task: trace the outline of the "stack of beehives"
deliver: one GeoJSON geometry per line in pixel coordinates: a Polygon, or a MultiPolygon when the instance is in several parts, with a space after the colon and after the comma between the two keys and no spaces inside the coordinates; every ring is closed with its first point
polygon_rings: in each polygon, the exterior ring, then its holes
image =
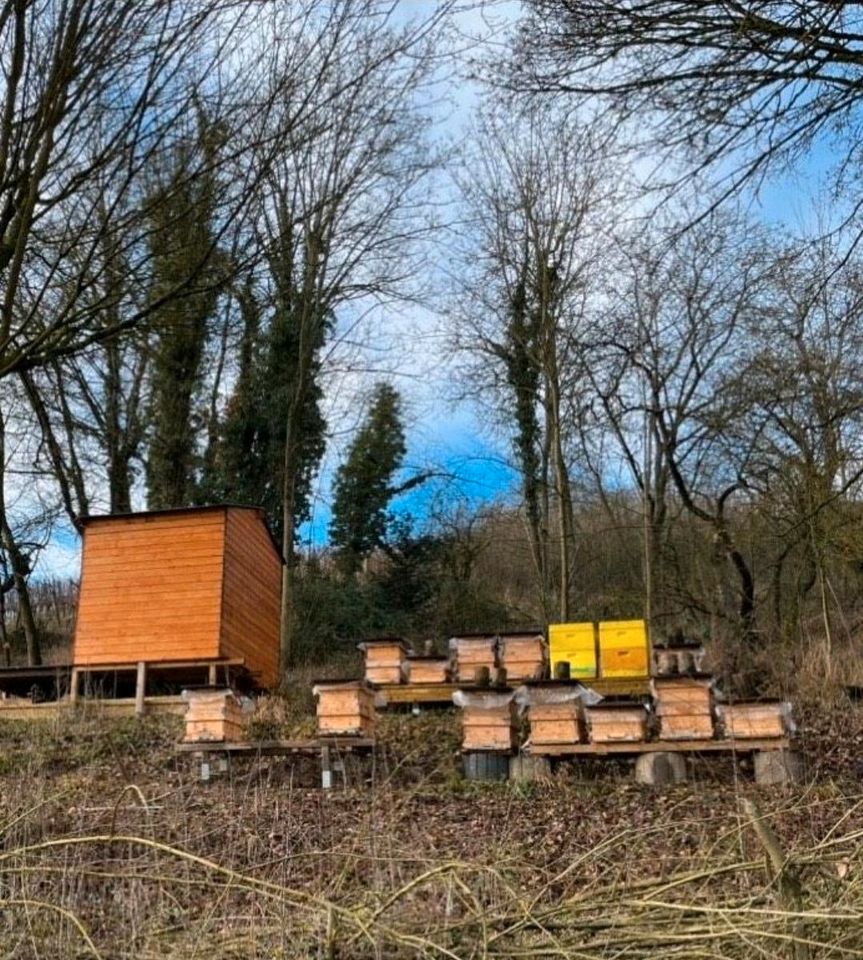
{"type": "Polygon", "coordinates": [[[407,676],[407,666],[408,646],[399,638],[382,638],[361,642],[358,647],[365,655],[365,679],[371,684],[399,684],[404,682],[407,676]]]}
{"type": "Polygon", "coordinates": [[[505,669],[507,679],[513,681],[539,680],[546,675],[548,667],[548,645],[541,633],[528,631],[516,633],[460,635],[449,640],[449,656],[422,655],[414,653],[402,639],[386,638],[368,640],[357,645],[365,656],[365,679],[373,685],[412,684],[444,684],[455,678],[460,684],[473,684],[480,678],[493,678],[505,669]]]}
{"type": "Polygon", "coordinates": [[[713,679],[708,675],[654,677],[651,686],[660,727],[660,738],[666,740],[688,740],[711,739],[714,735],[713,679]]]}
{"type": "Polygon", "coordinates": [[[459,683],[473,683],[485,672],[493,674],[498,666],[498,638],[493,635],[464,635],[450,639],[450,654],[455,666],[455,677],[459,683]]]}

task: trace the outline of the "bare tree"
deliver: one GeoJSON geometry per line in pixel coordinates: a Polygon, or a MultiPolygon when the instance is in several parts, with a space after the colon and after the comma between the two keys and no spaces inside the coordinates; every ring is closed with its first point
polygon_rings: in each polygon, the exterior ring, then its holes
{"type": "Polygon", "coordinates": [[[804,157],[819,139],[832,143],[839,178],[851,173],[859,159],[863,24],[858,5],[807,0],[742,2],[706,2],[695,0],[532,0],[518,32],[507,82],[520,91],[598,97],[629,121],[635,138],[662,150],[691,155],[695,169],[711,165],[724,185],[716,203],[748,181],[757,182],[769,168],[804,157]]]}
{"type": "Polygon", "coordinates": [[[251,143],[280,144],[256,192],[249,231],[255,252],[255,267],[242,282],[244,315],[263,344],[257,402],[249,405],[248,375],[237,383],[247,392],[231,408],[252,420],[231,430],[241,449],[234,460],[247,466],[250,480],[235,476],[239,496],[267,503],[279,529],[284,557],[281,646],[283,669],[292,664],[294,580],[298,564],[296,545],[298,530],[307,513],[311,483],[323,452],[325,426],[320,408],[322,366],[334,341],[359,336],[357,324],[371,306],[416,293],[414,242],[426,232],[428,198],[419,187],[438,161],[425,136],[424,90],[436,65],[441,31],[450,7],[446,2],[427,15],[407,19],[388,1],[339,2],[319,6],[299,25],[286,11],[276,11],[258,49],[268,58],[271,91],[285,90],[291,78],[289,96],[272,96],[273,106],[262,128],[249,127],[251,143]]]}
{"type": "Polygon", "coordinates": [[[499,417],[513,435],[542,607],[547,617],[551,569],[549,523],[557,524],[557,616],[566,621],[570,615],[576,546],[570,456],[583,394],[583,347],[590,320],[591,295],[595,289],[619,184],[608,161],[609,131],[552,116],[505,119],[503,111],[489,110],[481,124],[460,184],[470,226],[460,282],[463,292],[456,314],[458,346],[480,360],[470,368],[478,383],[495,387],[499,417]]]}
{"type": "Polygon", "coordinates": [[[863,343],[863,290],[859,260],[848,258],[840,243],[821,240],[818,244],[790,244],[779,254],[770,308],[749,333],[752,343],[751,361],[741,369],[733,387],[752,398],[751,414],[741,429],[758,437],[748,484],[758,495],[760,508],[776,538],[771,580],[773,613],[776,627],[785,634],[795,629],[806,596],[816,587],[828,650],[833,629],[830,612],[835,594],[831,580],[849,546],[848,534],[859,522],[856,506],[863,478],[863,450],[859,441],[863,424],[863,396],[858,373],[863,343]],[[785,594],[790,594],[791,608],[786,610],[785,594]]]}
{"type": "Polygon", "coordinates": [[[621,458],[644,500],[648,594],[658,602],[652,613],[670,615],[667,577],[669,504],[672,493],[685,510],[707,526],[713,537],[718,560],[736,573],[736,626],[744,643],[753,646],[755,635],[755,575],[746,553],[736,541],[728,510],[735,496],[746,495],[760,430],[749,416],[754,399],[751,391],[741,389],[735,378],[751,357],[752,343],[749,333],[768,303],[773,261],[757,231],[736,216],[716,214],[684,234],[673,223],[628,242],[622,266],[623,278],[609,298],[609,314],[595,341],[591,374],[602,412],[602,421],[612,432],[621,458]]]}

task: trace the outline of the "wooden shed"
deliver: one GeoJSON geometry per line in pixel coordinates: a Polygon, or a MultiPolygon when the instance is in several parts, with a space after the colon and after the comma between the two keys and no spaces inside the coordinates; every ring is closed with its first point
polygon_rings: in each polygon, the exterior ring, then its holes
{"type": "Polygon", "coordinates": [[[92,668],[111,665],[205,661],[230,659],[238,662],[262,689],[276,686],[279,679],[279,633],[282,557],[270,533],[262,509],[236,506],[211,506],[121,515],[94,516],[85,519],[80,597],[73,652],[73,666],[92,668]]]}

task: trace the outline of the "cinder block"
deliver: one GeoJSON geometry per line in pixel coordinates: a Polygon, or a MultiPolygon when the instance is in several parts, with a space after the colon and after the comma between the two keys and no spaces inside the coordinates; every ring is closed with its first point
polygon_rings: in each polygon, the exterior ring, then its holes
{"type": "Polygon", "coordinates": [[[684,758],[681,754],[674,752],[651,752],[640,754],[636,760],[635,769],[635,778],[638,783],[654,786],[662,786],[686,781],[686,766],[684,758]]]}
{"type": "Polygon", "coordinates": [[[802,782],[804,772],[802,757],[798,752],[789,750],[765,750],[754,753],[754,770],[756,783],[760,785],[774,785],[802,782]]]}

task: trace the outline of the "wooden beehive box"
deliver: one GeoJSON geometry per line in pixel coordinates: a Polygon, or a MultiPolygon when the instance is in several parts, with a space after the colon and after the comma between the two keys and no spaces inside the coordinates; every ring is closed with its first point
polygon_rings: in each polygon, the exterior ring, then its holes
{"type": "Polygon", "coordinates": [[[630,621],[600,621],[598,628],[601,677],[608,678],[648,677],[650,673],[649,643],[645,620],[632,620],[630,621]]]}
{"type": "Polygon", "coordinates": [[[447,683],[450,678],[450,662],[448,657],[426,656],[415,656],[408,657],[407,665],[408,669],[408,682],[412,684],[440,684],[447,683]]]}
{"type": "Polygon", "coordinates": [[[120,665],[141,662],[185,662],[227,658],[240,659],[260,688],[276,687],[279,679],[279,634],[282,558],[268,530],[262,510],[248,507],[217,506],[84,518],[82,576],[73,651],[74,666],[120,665]]]}
{"type": "Polygon", "coordinates": [[[184,742],[235,742],[244,740],[247,716],[232,691],[223,689],[215,690],[185,690],[183,696],[187,703],[184,742]]]}
{"type": "Polygon", "coordinates": [[[500,664],[506,669],[508,681],[538,680],[545,676],[548,660],[547,645],[543,636],[537,633],[501,634],[499,645],[500,664]]]}
{"type": "Polygon", "coordinates": [[[790,716],[790,705],[780,701],[759,701],[717,705],[717,712],[726,737],[733,739],[750,739],[784,737],[791,731],[790,716]]]}
{"type": "Polygon", "coordinates": [[[693,676],[654,678],[652,685],[656,714],[659,719],[661,739],[669,740],[680,739],[710,739],[714,736],[712,678],[708,676],[693,676]]]}
{"type": "Polygon", "coordinates": [[[410,649],[401,638],[382,638],[365,641],[358,646],[365,654],[365,678],[367,682],[374,684],[400,684],[405,682],[407,670],[407,657],[410,649]]]}
{"type": "Polygon", "coordinates": [[[647,739],[647,723],[648,713],[645,705],[633,703],[604,703],[584,708],[591,742],[599,743],[622,742],[641,742],[647,739]]]}
{"type": "MultiPolygon", "coordinates": [[[[511,693],[489,692],[471,692],[462,709],[463,741],[462,746],[463,751],[491,751],[510,752],[518,746],[518,723],[517,708],[511,693]]],[[[453,698],[458,702],[458,693],[453,698]]]]}
{"type": "Polygon", "coordinates": [[[478,669],[486,666],[492,674],[498,665],[497,657],[498,641],[496,636],[486,635],[467,635],[454,638],[450,641],[451,648],[454,652],[456,664],[456,677],[459,683],[470,683],[474,681],[478,669]]]}
{"type": "Polygon", "coordinates": [[[584,726],[580,704],[576,700],[558,703],[544,703],[531,704],[528,711],[531,744],[535,746],[578,743],[583,740],[584,726]]]}
{"type": "Polygon", "coordinates": [[[373,737],[375,728],[374,690],[364,681],[320,681],[315,684],[313,692],[317,700],[316,711],[319,736],[373,737]]]}

